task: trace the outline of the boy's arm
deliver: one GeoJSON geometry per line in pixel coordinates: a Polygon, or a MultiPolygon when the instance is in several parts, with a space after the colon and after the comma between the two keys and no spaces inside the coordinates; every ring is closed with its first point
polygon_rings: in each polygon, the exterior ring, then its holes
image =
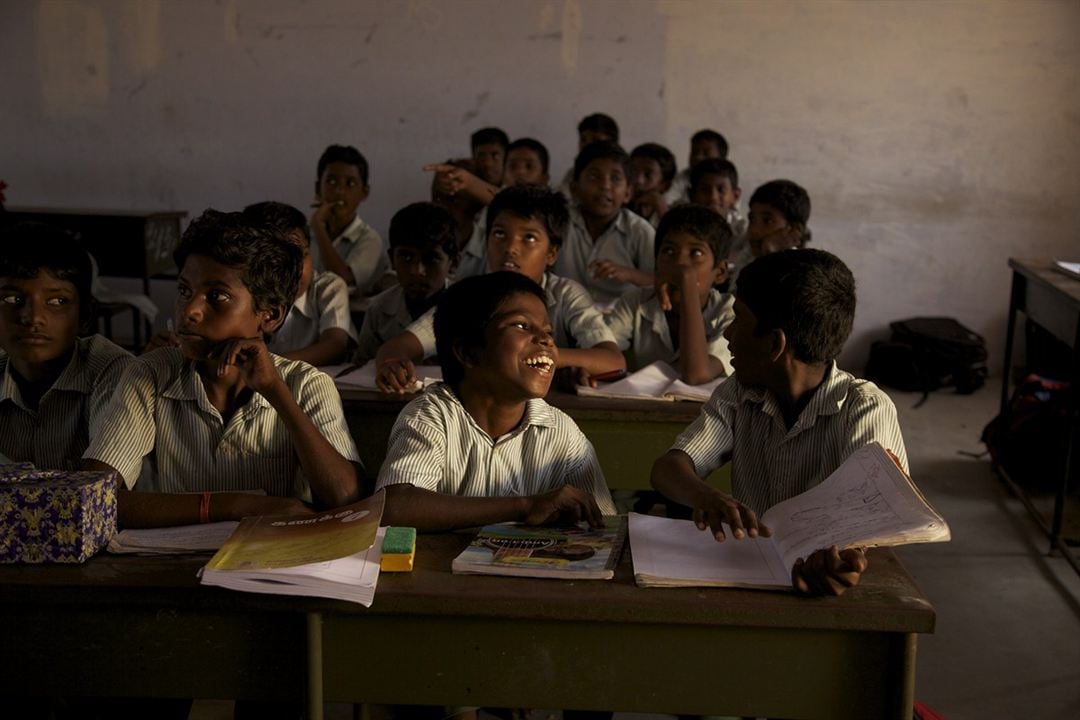
{"type": "Polygon", "coordinates": [[[339,328],[328,328],[320,333],[319,338],[312,344],[300,349],[286,353],[282,353],[282,356],[293,360],[303,361],[315,366],[323,366],[337,363],[344,359],[350,340],[349,336],[346,331],[339,328]]]}
{"type": "Polygon", "coordinates": [[[692,508],[694,521],[699,530],[709,529],[717,540],[723,542],[727,537],[721,523],[728,524],[735,539],[771,535],[771,531],[759,522],[755,513],[729,495],[709,485],[697,474],[692,460],[684,451],[672,449],[655,461],[652,470],[650,480],[653,487],[667,498],[692,508]]]}
{"type": "Polygon", "coordinates": [[[829,548],[817,550],[805,559],[799,558],[792,569],[792,584],[797,593],[808,595],[840,595],[848,589],[857,585],[868,566],[868,560],[863,550],[858,548],[848,548],[841,551],[835,545],[829,548]]]}
{"type": "Polygon", "coordinates": [[[310,223],[315,241],[319,249],[319,256],[326,270],[340,276],[350,286],[355,285],[356,281],[351,268],[341,257],[333,246],[332,239],[327,232],[327,223],[334,206],[333,202],[322,202],[313,214],[310,223]]]}
{"type": "Polygon", "coordinates": [[[449,164],[436,163],[424,166],[423,171],[436,173],[435,183],[437,191],[443,194],[452,196],[458,193],[462,193],[474,199],[483,205],[488,205],[500,189],[494,185],[490,184],[466,170],[449,164]]]}
{"type": "Polygon", "coordinates": [[[626,369],[625,358],[614,342],[606,341],[589,348],[559,348],[557,366],[581,368],[590,376],[594,376],[626,369]]]}
{"type": "Polygon", "coordinates": [[[376,366],[376,383],[383,393],[401,394],[413,391],[413,386],[416,380],[415,363],[423,359],[424,349],[419,339],[413,332],[407,330],[383,343],[375,354],[376,366]]]}
{"type": "MultiPolygon", "coordinates": [[[[679,310],[679,349],[678,369],[680,380],[691,385],[698,385],[710,382],[716,378],[726,374],[726,368],[721,360],[709,354],[701,303],[701,293],[709,293],[708,288],[702,289],[697,287],[696,272],[688,266],[681,269],[680,285],[681,295],[679,310]]],[[[669,283],[661,283],[658,289],[658,299],[662,310],[667,311],[673,307],[669,297],[669,283]]]]}
{"type": "Polygon", "coordinates": [[[554,293],[558,295],[555,299],[564,330],[577,343],[577,348],[559,348],[558,368],[571,367],[582,368],[589,376],[625,370],[626,362],[615,340],[615,335],[605,322],[603,315],[598,311],[591,296],[582,285],[562,277],[554,293]]]}
{"type": "Polygon", "coordinates": [[[597,260],[590,264],[589,269],[595,279],[609,279],[623,283],[630,283],[642,287],[648,287],[654,285],[654,276],[651,270],[647,271],[632,267],[618,264],[610,260],[597,260]]]}

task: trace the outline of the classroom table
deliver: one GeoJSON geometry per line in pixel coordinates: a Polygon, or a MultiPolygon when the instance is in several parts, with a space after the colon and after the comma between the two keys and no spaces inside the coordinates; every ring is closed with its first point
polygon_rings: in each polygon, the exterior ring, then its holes
{"type": "Polygon", "coordinates": [[[414,572],[382,575],[372,608],[337,601],[249,594],[198,586],[195,573],[208,557],[149,558],[100,556],[81,566],[0,566],[0,696],[79,694],[185,697],[299,699],[307,695],[311,718],[321,718],[322,701],[411,703],[627,710],[645,712],[720,713],[795,718],[911,718],[917,633],[933,632],[935,616],[932,606],[890,550],[870,551],[871,566],[860,585],[839,598],[804,599],[786,593],[721,589],[642,589],[633,585],[630,552],[625,550],[613,581],[568,581],[452,575],[449,562],[467,544],[468,534],[420,535],[414,572]]]}
{"type": "Polygon", "coordinates": [[[1071,478],[1080,478],[1080,386],[1080,281],[1053,269],[1051,261],[1009,258],[1009,265],[1013,271],[1008,318],[1000,407],[1002,415],[1008,408],[1017,312],[1023,312],[1029,320],[1037,324],[1070,347],[1072,351],[1071,380],[1072,405],[1065,468],[1056,489],[1052,517],[1049,524],[1031,501],[1024,490],[1013,481],[1002,467],[995,465],[998,475],[1021,500],[1048,537],[1051,551],[1058,549],[1076,572],[1080,573],[1080,563],[1062,533],[1066,497],[1071,478]]]}
{"type": "MultiPolygon", "coordinates": [[[[614,489],[637,490],[650,490],[649,475],[653,461],[665,453],[676,438],[700,413],[702,403],[684,401],[676,402],[579,397],[575,394],[552,390],[545,399],[551,404],[567,413],[576,423],[593,444],[609,486],[614,489]]],[[[393,396],[370,390],[340,389],[346,416],[365,468],[371,477],[375,476],[384,458],[392,425],[402,407],[416,396],[393,396]]],[[[726,470],[714,476],[714,480],[728,475],[726,470]]]]}

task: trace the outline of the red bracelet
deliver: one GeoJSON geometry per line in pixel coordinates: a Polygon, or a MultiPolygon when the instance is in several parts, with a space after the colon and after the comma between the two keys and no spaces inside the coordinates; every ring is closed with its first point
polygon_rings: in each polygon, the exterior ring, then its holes
{"type": "Polygon", "coordinates": [[[203,492],[201,495],[199,507],[199,522],[205,524],[210,522],[209,510],[211,494],[210,492],[203,492]]]}

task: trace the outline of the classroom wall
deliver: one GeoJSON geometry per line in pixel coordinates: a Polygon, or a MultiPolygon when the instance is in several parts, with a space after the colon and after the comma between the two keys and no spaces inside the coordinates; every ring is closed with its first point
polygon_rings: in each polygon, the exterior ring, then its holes
{"type": "MultiPolygon", "coordinates": [[[[1075,2],[703,2],[548,0],[509,2],[486,0],[383,2],[255,0],[85,0],[81,2],[8,0],[0,5],[0,179],[8,181],[8,204],[200,211],[207,206],[229,209],[269,197],[304,206],[310,201],[317,155],[328,142],[356,143],[370,159],[372,194],[362,213],[382,231],[396,207],[427,195],[423,163],[468,153],[468,132],[489,123],[543,140],[551,148],[556,177],[573,161],[576,120],[591,111],[606,110],[620,121],[626,146],[654,140],[666,143],[684,164],[690,132],[709,125],[728,136],[746,196],[760,183],[783,175],[809,188],[815,245],[838,253],[853,267],[861,289],[855,334],[842,360],[861,368],[870,341],[885,334],[888,320],[916,314],[952,314],[989,338],[995,370],[1003,343],[1009,279],[1008,256],[1080,258],[1080,6],[1075,2]]],[[[169,287],[156,293],[167,304],[169,287]]]]}

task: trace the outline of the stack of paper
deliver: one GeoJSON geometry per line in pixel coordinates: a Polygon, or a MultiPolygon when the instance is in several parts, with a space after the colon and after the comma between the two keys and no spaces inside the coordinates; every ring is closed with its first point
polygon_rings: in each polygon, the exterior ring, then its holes
{"type": "MultiPolygon", "coordinates": [[[[320,369],[330,375],[339,389],[351,389],[374,390],[378,389],[376,382],[376,365],[374,360],[370,360],[361,367],[346,365],[327,366],[320,369]]],[[[417,380],[412,390],[417,391],[442,380],[441,368],[437,366],[416,365],[415,370],[417,380]]]]}
{"type": "Polygon", "coordinates": [[[708,400],[715,388],[727,378],[721,377],[702,385],[690,385],[679,380],[677,371],[668,364],[659,360],[617,382],[604,384],[596,388],[580,386],[576,389],[579,396],[636,399],[666,401],[687,400],[701,402],[708,400]]]}
{"type": "Polygon", "coordinates": [[[222,522],[176,527],[148,529],[122,530],[111,538],[107,547],[108,552],[116,554],[162,555],[217,551],[240,524],[235,521],[222,522]]]}

